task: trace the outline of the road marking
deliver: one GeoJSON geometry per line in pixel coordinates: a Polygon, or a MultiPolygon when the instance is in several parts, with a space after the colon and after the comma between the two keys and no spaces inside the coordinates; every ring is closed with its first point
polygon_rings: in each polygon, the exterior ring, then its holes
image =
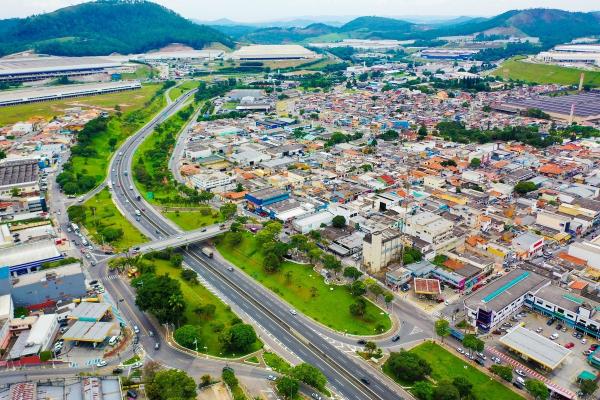
{"type": "Polygon", "coordinates": [[[409,332],[409,336],[418,334],[423,332],[425,331],[417,326],[414,326],[410,333],[409,332]]]}

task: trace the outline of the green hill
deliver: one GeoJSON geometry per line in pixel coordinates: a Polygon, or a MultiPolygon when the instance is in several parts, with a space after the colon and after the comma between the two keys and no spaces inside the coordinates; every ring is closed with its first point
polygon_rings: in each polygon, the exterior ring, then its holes
{"type": "Polygon", "coordinates": [[[122,54],[139,53],[160,48],[172,43],[181,43],[197,49],[204,48],[208,43],[217,42],[229,47],[235,45],[229,37],[210,27],[199,25],[184,18],[169,9],[145,0],[99,0],[60,9],[54,12],[21,19],[0,20],[0,56],[29,49],[42,53],[71,56],[122,54]]]}

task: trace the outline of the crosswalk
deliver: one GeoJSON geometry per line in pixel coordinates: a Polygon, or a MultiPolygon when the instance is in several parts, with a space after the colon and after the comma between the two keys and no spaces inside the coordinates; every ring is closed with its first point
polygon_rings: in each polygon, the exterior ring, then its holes
{"type": "Polygon", "coordinates": [[[120,278],[120,276],[116,274],[112,274],[114,275],[109,275],[101,278],[102,281],[116,280],[120,278]]]}
{"type": "Polygon", "coordinates": [[[97,358],[95,359],[91,359],[86,361],[86,365],[89,366],[95,365],[99,363],[102,359],[101,358],[97,358]]]}

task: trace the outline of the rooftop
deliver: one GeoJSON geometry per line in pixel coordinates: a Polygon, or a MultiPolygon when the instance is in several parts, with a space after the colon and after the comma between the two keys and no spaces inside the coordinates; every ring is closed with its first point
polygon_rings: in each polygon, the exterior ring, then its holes
{"type": "Polygon", "coordinates": [[[0,186],[6,186],[32,182],[37,181],[39,169],[37,161],[29,159],[21,159],[15,160],[5,161],[0,164],[0,186]]]}
{"type": "Polygon", "coordinates": [[[522,326],[517,326],[500,338],[500,342],[530,359],[552,370],[558,367],[562,362],[572,351],[561,345],[522,326]]]}

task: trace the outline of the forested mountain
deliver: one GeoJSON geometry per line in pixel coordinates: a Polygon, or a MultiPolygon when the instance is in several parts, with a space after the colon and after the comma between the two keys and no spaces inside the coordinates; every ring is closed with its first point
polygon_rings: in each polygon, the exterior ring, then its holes
{"type": "Polygon", "coordinates": [[[229,47],[235,45],[228,36],[212,28],[197,24],[182,17],[169,9],[145,0],[98,0],[92,2],[64,8],[51,13],[33,16],[21,19],[0,20],[0,56],[29,49],[48,54],[76,56],[138,53],[160,48],[172,43],[180,43],[199,49],[214,41],[229,47]]]}
{"type": "Polygon", "coordinates": [[[592,13],[571,12],[554,9],[512,10],[491,18],[469,18],[463,17],[441,23],[422,24],[397,19],[372,16],[359,17],[339,27],[323,24],[313,24],[303,28],[282,28],[278,27],[255,29],[248,27],[238,29],[234,26],[228,26],[222,30],[242,40],[258,43],[308,42],[315,39],[319,40],[324,35],[329,35],[329,39],[357,38],[374,39],[395,39],[399,40],[416,39],[432,39],[442,36],[448,36],[478,34],[493,36],[537,36],[546,47],[559,43],[567,42],[575,38],[590,35],[600,35],[600,13],[592,13]]]}

